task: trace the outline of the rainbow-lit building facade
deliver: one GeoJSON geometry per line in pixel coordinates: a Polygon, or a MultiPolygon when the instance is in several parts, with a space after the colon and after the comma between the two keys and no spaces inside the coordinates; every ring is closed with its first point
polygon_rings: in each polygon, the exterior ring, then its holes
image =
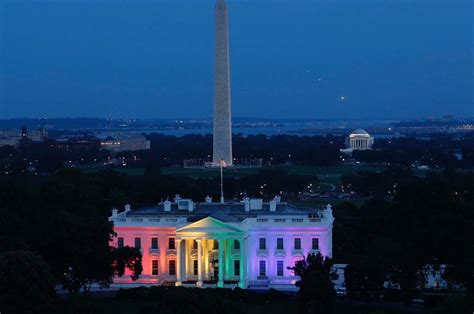
{"type": "Polygon", "coordinates": [[[294,282],[298,279],[289,268],[309,253],[318,253],[331,257],[332,253],[332,228],[334,220],[330,204],[323,208],[300,208],[281,201],[279,196],[267,203],[260,199],[245,198],[239,202],[214,202],[208,196],[203,203],[177,197],[173,201],[163,201],[155,207],[132,209],[128,204],[120,214],[117,209],[113,209],[110,219],[114,224],[115,236],[112,245],[137,247],[141,250],[143,257],[143,273],[137,281],[132,281],[129,275],[114,278],[114,285],[119,286],[173,284],[177,286],[263,288],[268,288],[294,290],[294,282]]]}

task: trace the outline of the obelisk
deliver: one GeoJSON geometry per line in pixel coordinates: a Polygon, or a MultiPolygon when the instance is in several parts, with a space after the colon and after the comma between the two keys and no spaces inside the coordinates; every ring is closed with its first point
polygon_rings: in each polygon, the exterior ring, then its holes
{"type": "Polygon", "coordinates": [[[228,26],[228,18],[225,0],[217,0],[215,8],[215,57],[214,80],[214,104],[213,127],[213,164],[218,167],[221,163],[223,159],[228,167],[233,165],[232,151],[231,109],[230,90],[230,76],[229,53],[228,26]]]}

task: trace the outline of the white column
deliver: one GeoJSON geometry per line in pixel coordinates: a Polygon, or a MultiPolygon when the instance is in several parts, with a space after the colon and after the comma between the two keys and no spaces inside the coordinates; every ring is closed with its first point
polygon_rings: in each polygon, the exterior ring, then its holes
{"type": "Polygon", "coordinates": [[[243,239],[239,239],[239,245],[240,249],[239,256],[240,261],[239,264],[240,267],[239,272],[239,282],[238,286],[241,288],[246,288],[246,283],[244,271],[245,255],[244,243],[243,239]]]}
{"type": "Polygon", "coordinates": [[[224,261],[223,252],[224,254],[223,246],[223,242],[220,238],[218,241],[218,281],[217,286],[220,287],[224,287],[224,283],[223,279],[224,273],[224,261]]]}
{"type": "Polygon", "coordinates": [[[182,285],[181,272],[181,239],[176,239],[176,252],[177,256],[176,261],[176,281],[175,285],[177,286],[181,286],[182,285]]]}
{"type": "Polygon", "coordinates": [[[201,239],[196,239],[197,243],[197,248],[198,246],[197,253],[198,272],[198,280],[195,286],[202,287],[203,283],[202,278],[202,243],[201,239]]]}

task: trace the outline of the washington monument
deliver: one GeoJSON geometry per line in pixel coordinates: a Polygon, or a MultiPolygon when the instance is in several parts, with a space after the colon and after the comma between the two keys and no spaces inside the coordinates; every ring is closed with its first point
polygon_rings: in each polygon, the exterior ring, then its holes
{"type": "Polygon", "coordinates": [[[223,160],[227,166],[232,166],[233,162],[232,153],[231,107],[230,92],[230,76],[229,53],[228,24],[228,18],[225,0],[217,0],[215,8],[215,57],[214,80],[214,102],[213,125],[213,164],[217,166],[221,164],[223,160]]]}

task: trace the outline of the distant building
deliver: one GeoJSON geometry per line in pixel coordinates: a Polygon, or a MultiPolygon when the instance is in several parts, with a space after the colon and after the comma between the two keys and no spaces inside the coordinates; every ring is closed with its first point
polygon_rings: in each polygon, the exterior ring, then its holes
{"type": "Polygon", "coordinates": [[[244,198],[241,202],[214,202],[207,196],[204,202],[194,202],[190,199],[182,199],[177,195],[173,202],[167,200],[149,208],[131,209],[129,205],[125,206],[125,211],[118,213],[117,209],[112,209],[112,216],[108,218],[114,225],[115,236],[111,245],[118,247],[128,246],[139,248],[143,256],[143,273],[136,282],[132,281],[129,275],[114,278],[114,286],[175,284],[192,287],[231,287],[291,290],[295,290],[294,282],[299,279],[289,268],[308,254],[320,253],[324,256],[332,257],[332,230],[334,219],[330,205],[324,208],[300,208],[281,201],[278,196],[269,202],[265,202],[261,199],[244,198]]]}
{"type": "Polygon", "coordinates": [[[48,131],[45,129],[31,130],[30,132],[25,126],[20,130],[0,130],[0,146],[4,146],[8,145],[12,146],[17,147],[19,146],[21,141],[28,142],[41,142],[48,138],[48,131]]]}
{"type": "Polygon", "coordinates": [[[146,137],[142,135],[124,135],[120,134],[120,135],[109,136],[105,138],[100,141],[100,145],[101,149],[108,150],[112,152],[132,151],[143,150],[150,150],[150,141],[146,139],[146,137]]]}
{"type": "Polygon", "coordinates": [[[65,137],[47,141],[48,148],[63,149],[67,150],[76,151],[94,149],[98,149],[100,146],[100,140],[93,136],[76,136],[72,137],[65,137]]]}
{"type": "Polygon", "coordinates": [[[341,152],[348,154],[350,154],[355,150],[371,150],[374,143],[374,138],[366,131],[362,129],[355,129],[346,139],[346,147],[345,149],[341,149],[341,152]]]}

